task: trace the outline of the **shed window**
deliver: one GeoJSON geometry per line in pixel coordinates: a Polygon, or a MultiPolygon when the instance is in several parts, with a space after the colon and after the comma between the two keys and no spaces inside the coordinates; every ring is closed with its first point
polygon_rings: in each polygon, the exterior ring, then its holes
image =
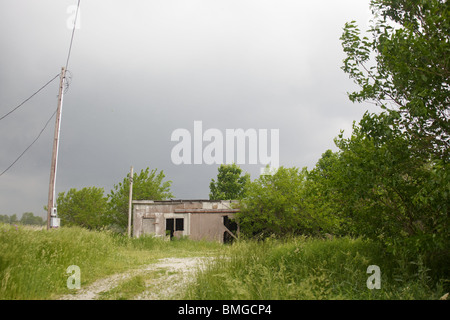
{"type": "Polygon", "coordinates": [[[184,219],[182,218],[176,218],[176,223],[175,230],[178,231],[183,231],[184,229],[184,219]]]}

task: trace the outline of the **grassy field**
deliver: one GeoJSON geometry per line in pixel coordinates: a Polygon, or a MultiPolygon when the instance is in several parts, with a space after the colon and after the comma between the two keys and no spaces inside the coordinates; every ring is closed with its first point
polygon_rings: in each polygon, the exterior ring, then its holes
{"type": "Polygon", "coordinates": [[[72,265],[78,265],[82,271],[81,286],[87,285],[98,279],[155,262],[159,259],[169,257],[183,257],[216,255],[222,247],[217,243],[182,240],[168,242],[163,240],[149,237],[132,239],[104,231],[89,231],[78,227],[63,228],[56,230],[36,230],[28,227],[0,224],[0,299],[51,299],[70,292],[67,288],[67,280],[70,274],[66,273],[67,268],[72,265]]]}
{"type": "Polygon", "coordinates": [[[398,261],[386,255],[380,246],[368,240],[344,238],[330,240],[320,239],[294,238],[287,240],[249,241],[241,242],[229,247],[227,251],[204,271],[198,273],[197,281],[189,289],[185,297],[187,299],[231,300],[235,299],[262,300],[328,300],[337,299],[341,300],[386,299],[402,300],[406,299],[438,299],[445,293],[443,288],[444,280],[434,284],[428,274],[428,270],[418,261],[398,261]],[[368,265],[376,265],[380,267],[381,275],[381,289],[368,289],[367,280],[373,273],[367,274],[368,265]]]}
{"type": "MultiPolygon", "coordinates": [[[[169,241],[147,237],[132,239],[104,231],[91,231],[74,227],[48,231],[31,229],[26,227],[0,224],[0,299],[53,299],[68,292],[66,268],[71,265],[78,265],[82,271],[81,283],[82,287],[104,277],[153,263],[162,258],[175,257],[216,257],[204,270],[197,272],[197,278],[180,298],[199,300],[204,299],[248,299],[253,300],[268,299],[437,299],[446,293],[441,282],[432,282],[428,275],[428,270],[419,261],[403,262],[389,257],[379,245],[366,240],[345,238],[329,240],[319,239],[295,238],[284,240],[242,241],[229,245],[207,242],[198,242],[185,239],[169,241]],[[381,271],[381,289],[368,290],[366,282],[369,276],[366,269],[370,265],[378,265],[381,271]]],[[[123,283],[101,297],[101,299],[130,299],[143,289],[146,279],[139,275],[123,283]]],[[[156,272],[152,277],[159,277],[156,272]]]]}

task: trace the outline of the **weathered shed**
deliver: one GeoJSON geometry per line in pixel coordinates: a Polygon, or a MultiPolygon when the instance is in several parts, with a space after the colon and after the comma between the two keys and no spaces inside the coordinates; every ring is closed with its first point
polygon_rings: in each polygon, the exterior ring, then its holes
{"type": "Polygon", "coordinates": [[[235,213],[239,211],[233,204],[237,204],[237,201],[227,201],[223,200],[219,201],[205,200],[169,200],[163,201],[141,200],[135,200],[133,203],[133,236],[136,237],[147,234],[164,237],[168,236],[173,237],[177,237],[186,236],[194,240],[203,240],[218,241],[222,243],[228,242],[237,236],[238,226],[233,220],[235,213]]]}

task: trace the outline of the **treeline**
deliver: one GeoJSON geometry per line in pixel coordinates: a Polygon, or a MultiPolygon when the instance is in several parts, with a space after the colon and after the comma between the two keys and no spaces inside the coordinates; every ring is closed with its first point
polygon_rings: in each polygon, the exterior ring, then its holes
{"type": "Polygon", "coordinates": [[[18,224],[27,225],[36,225],[41,226],[46,224],[46,220],[39,216],[34,216],[33,212],[24,212],[19,220],[17,217],[17,214],[9,215],[0,215],[0,223],[15,224],[20,223],[18,224]]]}
{"type": "MultiPolygon", "coordinates": [[[[112,190],[107,194],[105,194],[104,188],[94,187],[87,187],[80,189],[72,188],[66,192],[59,193],[56,200],[57,210],[58,217],[61,219],[61,226],[79,226],[91,230],[108,229],[120,233],[125,232],[127,228],[128,218],[129,186],[130,177],[128,173],[124,180],[114,185],[112,190]]],[[[174,197],[170,191],[171,181],[164,181],[165,176],[163,171],[156,169],[151,170],[147,167],[145,170],[141,170],[139,173],[135,172],[133,176],[133,200],[166,200],[174,197]]],[[[0,223],[32,225],[45,225],[47,221],[38,216],[34,216],[30,211],[22,214],[21,220],[17,218],[17,214],[10,215],[0,215],[0,223]]],[[[43,209],[47,210],[46,205],[43,209]]]]}
{"type": "MultiPolygon", "coordinates": [[[[58,214],[61,220],[61,225],[66,226],[80,226],[89,229],[102,229],[106,228],[118,232],[125,232],[127,227],[128,219],[128,207],[129,197],[130,175],[128,174],[122,181],[114,185],[112,190],[106,196],[103,188],[93,187],[88,187],[78,190],[73,188],[66,192],[59,193],[56,201],[58,214]]],[[[147,168],[133,174],[133,200],[164,200],[174,197],[170,191],[171,181],[164,181],[165,176],[163,171],[159,171],[156,169],[151,170],[147,168]]]]}

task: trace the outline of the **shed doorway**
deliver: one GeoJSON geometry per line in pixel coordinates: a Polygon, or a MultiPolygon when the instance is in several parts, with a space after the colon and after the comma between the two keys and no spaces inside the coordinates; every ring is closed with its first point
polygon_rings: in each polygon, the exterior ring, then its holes
{"type": "Polygon", "coordinates": [[[167,218],[165,219],[166,225],[166,235],[170,235],[170,239],[171,239],[175,236],[173,235],[181,236],[184,230],[184,218],[167,218]]]}
{"type": "Polygon", "coordinates": [[[235,234],[238,229],[237,223],[233,220],[228,217],[230,216],[223,216],[223,223],[226,229],[226,230],[223,234],[223,242],[224,244],[228,244],[232,243],[235,239],[236,238],[235,234]]]}

